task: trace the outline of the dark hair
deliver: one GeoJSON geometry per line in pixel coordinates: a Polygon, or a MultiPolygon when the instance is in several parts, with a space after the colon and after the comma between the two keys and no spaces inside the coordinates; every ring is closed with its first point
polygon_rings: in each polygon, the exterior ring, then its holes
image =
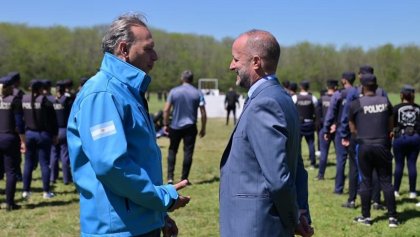
{"type": "Polygon", "coordinates": [[[188,83],[191,83],[193,80],[193,74],[190,70],[186,70],[182,72],[181,77],[182,80],[188,83]]]}
{"type": "Polygon", "coordinates": [[[413,102],[414,100],[415,93],[411,92],[413,91],[404,90],[406,91],[401,91],[400,96],[401,94],[401,99],[404,100],[406,100],[410,102],[413,102]]]}

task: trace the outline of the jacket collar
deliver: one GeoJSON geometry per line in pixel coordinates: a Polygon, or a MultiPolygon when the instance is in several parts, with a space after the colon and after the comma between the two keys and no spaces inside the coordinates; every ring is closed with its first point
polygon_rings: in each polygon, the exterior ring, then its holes
{"type": "Polygon", "coordinates": [[[115,78],[138,92],[146,92],[151,80],[150,76],[149,76],[143,71],[126,62],[111,54],[106,52],[103,59],[101,66],[101,70],[102,70],[110,74],[115,78]]]}

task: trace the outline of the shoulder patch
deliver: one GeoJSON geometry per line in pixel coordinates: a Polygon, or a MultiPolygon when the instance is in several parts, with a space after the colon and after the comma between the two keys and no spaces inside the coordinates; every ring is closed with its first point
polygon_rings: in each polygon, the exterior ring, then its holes
{"type": "Polygon", "coordinates": [[[90,129],[91,134],[92,138],[94,141],[101,138],[105,137],[110,136],[117,133],[115,125],[113,121],[112,120],[110,121],[93,126],[90,129]]]}

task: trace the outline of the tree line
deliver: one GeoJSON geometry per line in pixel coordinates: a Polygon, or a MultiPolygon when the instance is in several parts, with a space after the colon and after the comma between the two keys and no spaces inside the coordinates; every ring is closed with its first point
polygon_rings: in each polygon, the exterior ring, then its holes
{"type": "MultiPolygon", "coordinates": [[[[63,79],[71,79],[77,84],[80,78],[93,76],[100,66],[102,58],[101,40],[107,27],[103,25],[83,28],[69,28],[61,26],[47,27],[30,27],[24,24],[18,24],[0,23],[0,77],[11,71],[19,71],[21,75],[22,85],[26,86],[31,79],[48,79],[54,82],[63,79]]],[[[303,42],[283,48],[277,73],[281,81],[286,80],[297,82],[304,80],[310,80],[312,90],[324,89],[327,79],[339,79],[343,71],[357,71],[360,65],[368,64],[373,66],[380,85],[390,92],[398,92],[400,87],[404,84],[412,84],[416,89],[420,89],[420,47],[416,45],[410,45],[396,46],[388,44],[365,50],[360,47],[353,47],[347,46],[339,48],[333,45],[324,45],[303,42]]],[[[210,36],[189,34],[169,33],[159,29],[151,28],[159,59],[151,73],[153,81],[149,89],[153,92],[167,90],[180,83],[179,77],[181,72],[186,69],[192,70],[195,75],[195,84],[199,78],[219,78],[219,90],[224,91],[235,84],[236,75],[228,70],[231,59],[231,46],[234,39],[226,38],[218,40],[210,36]]]]}

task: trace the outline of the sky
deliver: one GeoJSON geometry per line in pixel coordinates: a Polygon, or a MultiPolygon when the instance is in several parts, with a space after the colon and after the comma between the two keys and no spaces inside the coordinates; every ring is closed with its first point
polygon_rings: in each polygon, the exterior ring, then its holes
{"type": "Polygon", "coordinates": [[[110,24],[118,15],[128,12],[137,12],[146,15],[148,26],[169,32],[188,33],[212,36],[219,40],[229,36],[233,38],[246,31],[252,29],[261,29],[269,31],[274,35],[282,46],[289,46],[306,41],[317,44],[327,45],[333,45],[337,47],[361,47],[365,49],[375,48],[388,43],[398,46],[413,44],[420,45],[420,1],[414,0],[397,1],[385,0],[251,0],[116,0],[41,0],[37,1],[25,0],[3,1],[0,7],[0,22],[15,23],[21,23],[31,26],[47,27],[60,25],[72,28],[77,27],[89,27],[101,24],[110,24]]]}

